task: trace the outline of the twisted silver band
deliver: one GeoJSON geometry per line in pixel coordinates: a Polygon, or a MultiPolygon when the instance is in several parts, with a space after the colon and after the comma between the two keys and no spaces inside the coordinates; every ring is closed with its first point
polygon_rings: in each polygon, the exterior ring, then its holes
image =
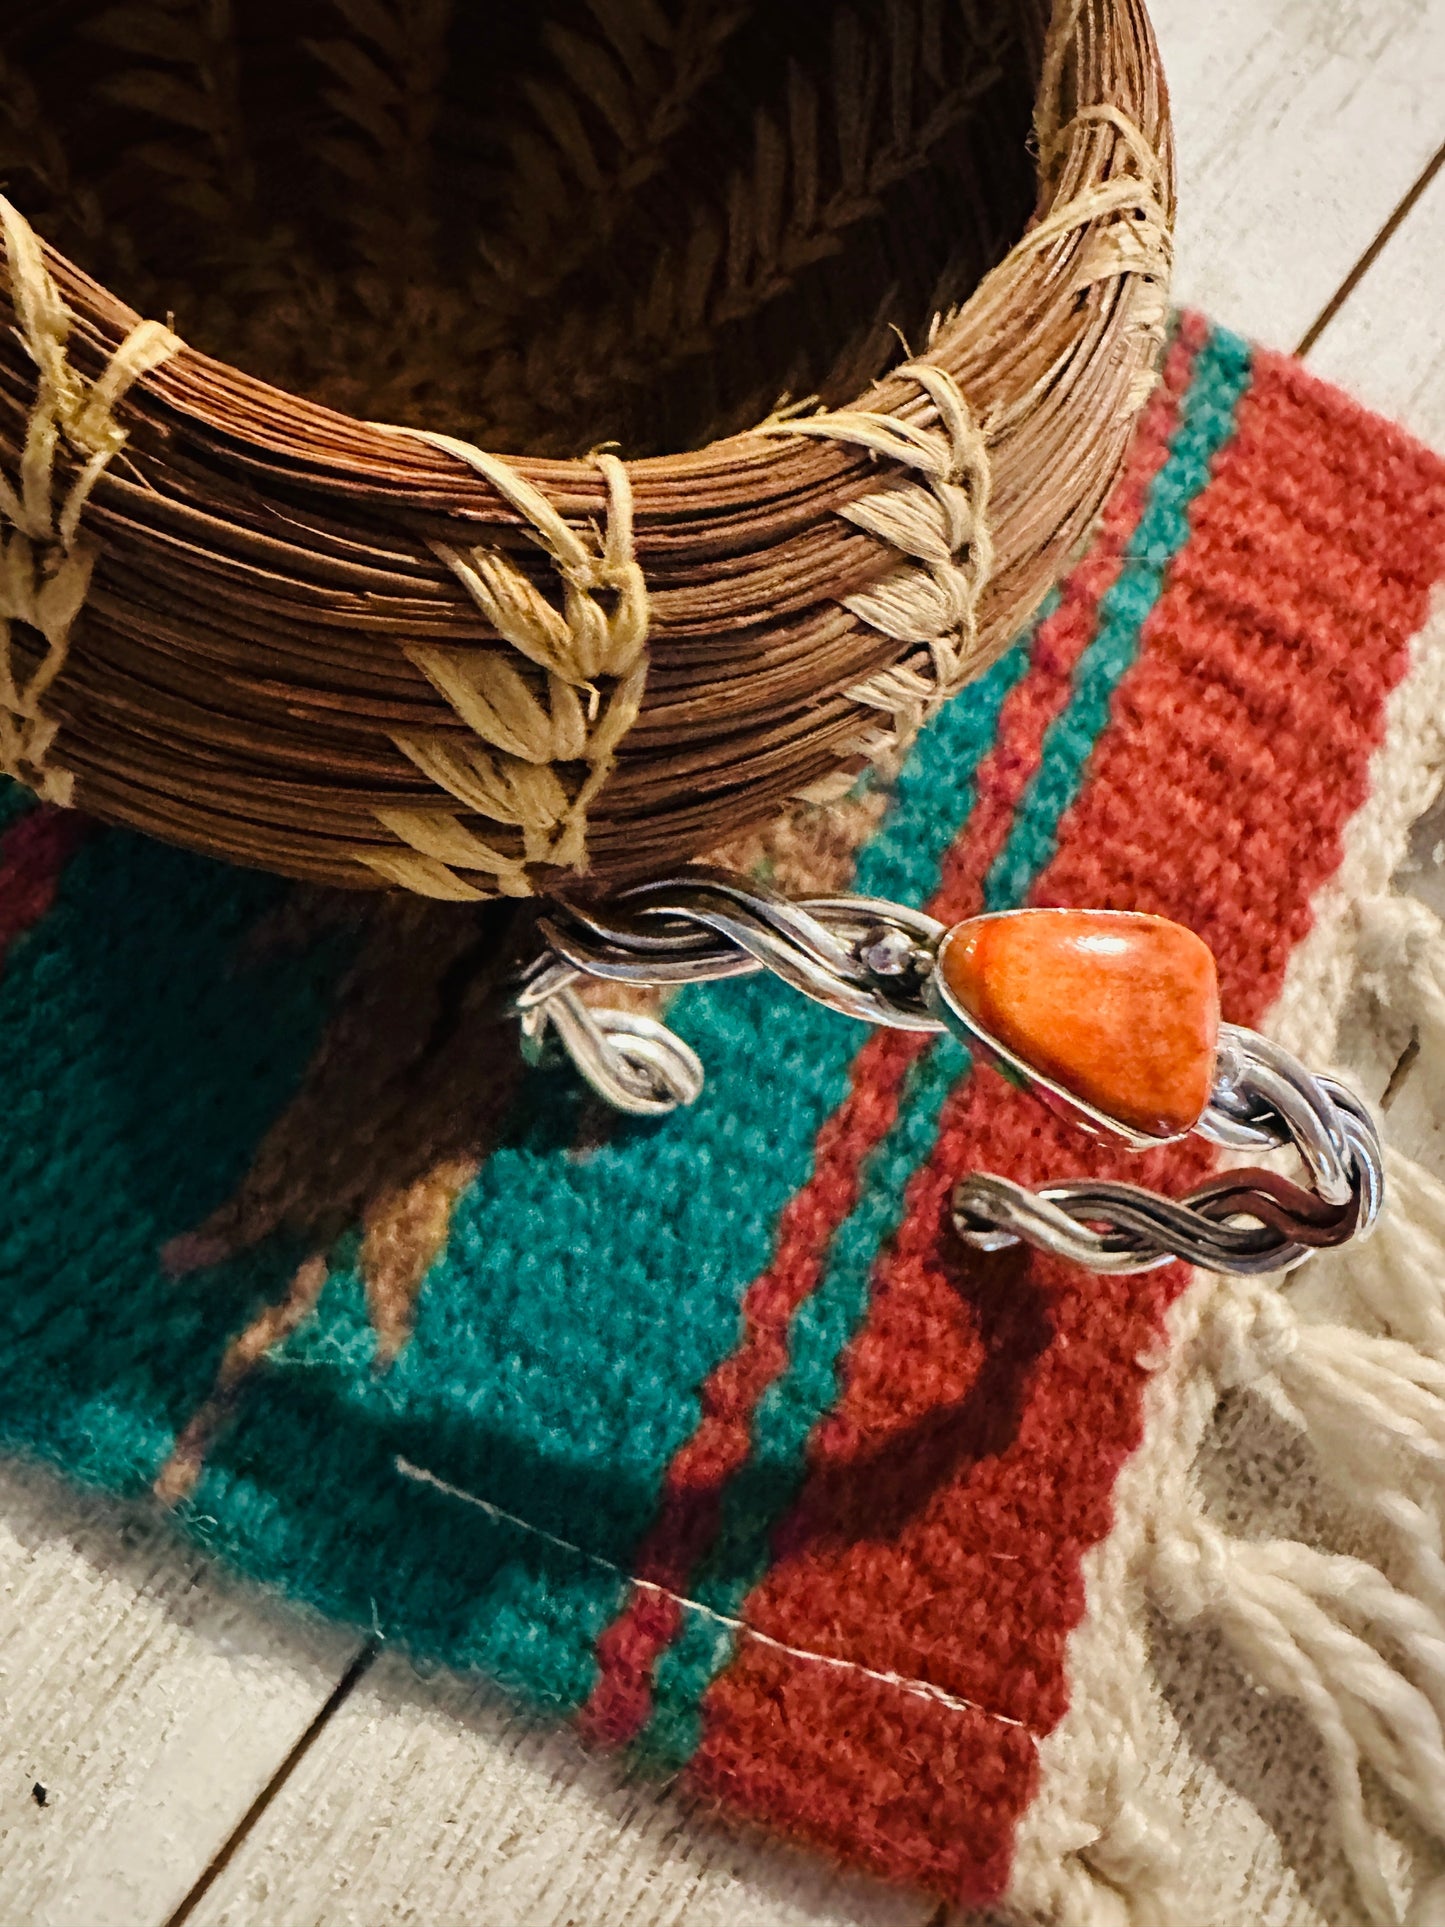
{"type": "Polygon", "coordinates": [[[1316,1250],[1369,1234],[1384,1202],[1383,1156],[1377,1129],[1365,1106],[1336,1079],[1312,1074],[1268,1040],[1228,1025],[1223,1040],[1234,1055],[1230,1084],[1217,1092],[1197,1131],[1215,1143],[1293,1149],[1301,1155],[1315,1183],[1311,1192],[1267,1169],[1248,1167],[1226,1171],[1177,1201],[1136,1185],[1108,1180],[1077,1180],[1031,1190],[999,1175],[971,1174],[956,1187],[952,1202],[954,1223],[964,1240],[980,1250],[1000,1250],[1021,1240],[1099,1272],[1134,1273],[1179,1260],[1209,1269],[1250,1276],[1292,1268],[1316,1250]]]}
{"type": "MultiPolygon", "coordinates": [[[[577,994],[588,980],[665,988],[766,972],[834,1010],[876,1025],[930,1034],[959,1027],[934,991],[935,959],[947,928],[922,912],[866,896],[789,901],[766,886],[702,866],[632,887],[603,907],[557,901],[538,922],[543,949],[516,982],[512,1000],[530,1053],[540,1052],[549,1029],[599,1096],[632,1115],[657,1116],[696,1099],[703,1087],[703,1069],[690,1047],[653,1016],[596,1007],[577,994]]],[[[1215,1084],[1196,1133],[1230,1150],[1293,1150],[1303,1162],[1311,1189],[1256,1166],[1224,1173],[1177,1201],[1131,1183],[1080,1179],[1031,1190],[999,1175],[973,1174],[956,1187],[952,1213],[961,1238],[976,1248],[995,1251],[1022,1241],[1100,1272],[1137,1272],[1176,1260],[1245,1275],[1288,1269],[1314,1250],[1369,1232],[1383,1203],[1383,1156],[1376,1126],[1366,1107],[1337,1079],[1314,1074],[1268,1039],[1225,1024],[1220,1029],[1215,1084]]],[[[1053,1087],[1024,1067],[1024,1078],[1047,1098],[1053,1087]]],[[[987,1045],[980,1032],[964,1042],[987,1045]]]]}
{"type": "Polygon", "coordinates": [[[763,885],[701,866],[634,886],[601,907],[554,901],[537,926],[546,948],[523,975],[514,1002],[524,1011],[587,978],[654,987],[716,981],[768,971],[796,990],[852,1017],[894,1028],[937,1032],[946,1028],[921,995],[944,925],[923,913],[883,900],[859,896],[791,900],[763,885]]]}

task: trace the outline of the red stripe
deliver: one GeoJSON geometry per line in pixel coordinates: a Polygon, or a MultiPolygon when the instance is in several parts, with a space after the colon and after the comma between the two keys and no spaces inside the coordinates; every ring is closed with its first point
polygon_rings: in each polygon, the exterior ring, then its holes
{"type": "Polygon", "coordinates": [[[88,820],[76,813],[41,806],[28,811],[0,837],[0,968],[10,947],[45,916],[54,903],[64,867],[88,829],[88,820]]]}
{"type": "MultiPolygon", "coordinates": [[[[741,1304],[743,1330],[737,1351],[712,1372],[701,1388],[698,1430],[677,1451],[665,1475],[657,1519],[639,1548],[634,1571],[654,1585],[681,1592],[716,1536],[724,1487],[747,1460],[757,1402],[787,1364],[787,1335],[793,1315],[819,1282],[832,1240],[859,1200],[864,1165],[896,1121],[906,1072],[928,1040],[904,1032],[872,1035],[853,1062],[848,1095],[818,1133],[811,1176],[781,1213],[774,1261],[747,1289],[741,1304]]],[[[1122,476],[1104,511],[1096,543],[1064,588],[1059,610],[1039,627],[1027,672],[1002,705],[996,743],[979,765],[975,806],[945,858],[929,912],[949,924],[981,909],[981,883],[1005,845],[1020,800],[1039,767],[1045,735],[1068,701],[1075,668],[1096,632],[1100,602],[1117,580],[1154,480],[1165,461],[1196,355],[1208,332],[1202,319],[1185,319],[1122,476]]],[[[593,1741],[614,1746],[636,1737],[650,1716],[655,1663],[680,1632],[680,1607],[654,1591],[634,1588],[625,1606],[597,1642],[598,1679],[578,1722],[593,1741]]]]}
{"type": "MultiPolygon", "coordinates": [[[[1141,1356],[1157,1346],[1162,1313],[1186,1277],[1181,1267],[1131,1280],[1085,1277],[1064,1264],[1014,1253],[992,1259],[965,1252],[947,1226],[947,1195],[962,1173],[982,1166],[1035,1181],[1054,1173],[1110,1169],[1174,1188],[1190,1181],[1208,1154],[1196,1141],[1123,1164],[983,1072],[961,1085],[946,1105],[934,1154],[913,1180],[899,1237],[876,1271],[868,1321],[847,1354],[842,1399],[811,1441],[805,1492],[775,1539],[775,1565],[744,1607],[747,1620],[774,1639],[931,1684],[1044,1732],[1067,1707],[1066,1641],[1083,1610],[1081,1555],[1110,1529],[1113,1480],[1140,1437],[1141,1356]]],[[[1034,900],[1148,908],[1192,924],[1218,954],[1227,1014],[1257,1022],[1277,995],[1315,891],[1337,868],[1344,825],[1364,799],[1384,705],[1445,564],[1445,466],[1284,363],[1262,357],[1231,443],[1193,514],[1192,537],[1145,629],[1145,650],[1118,690],[1108,728],[1034,900]]],[[[747,1641],[704,1700],[706,1737],[689,1771],[698,1790],[886,1873],[982,1906],[1004,1891],[1017,1821],[1033,1795],[1037,1760],[1030,1733],[747,1641]]]]}

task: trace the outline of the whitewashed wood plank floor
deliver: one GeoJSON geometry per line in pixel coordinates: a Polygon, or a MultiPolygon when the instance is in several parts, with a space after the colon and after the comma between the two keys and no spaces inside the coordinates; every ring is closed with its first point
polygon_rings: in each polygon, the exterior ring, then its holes
{"type": "Polygon", "coordinates": [[[332,1628],[315,1626],[228,1583],[195,1553],[181,1550],[161,1519],[75,1495],[39,1473],[5,1466],[0,1472],[0,1915],[8,1927],[73,1927],[155,1921],[184,1898],[210,1854],[223,1845],[237,1812],[270,1780],[290,1735],[302,1732],[344,1669],[351,1641],[332,1628]],[[31,1794],[36,1783],[47,1790],[43,1809],[31,1794]]]}
{"type": "MultiPolygon", "coordinates": [[[[394,1922],[652,1927],[795,1922],[922,1925],[931,1911],[915,1900],[836,1875],[805,1856],[689,1823],[669,1795],[625,1785],[563,1735],[539,1732],[484,1692],[418,1679],[391,1655],[358,1674],[355,1644],[238,1588],[171,1542],[156,1522],[66,1489],[39,1470],[0,1466],[0,1922],[18,1927],[204,1927],[379,1927],[394,1922]]],[[[1445,143],[1445,5],[1428,0],[1154,0],[1174,94],[1181,176],[1178,297],[1275,346],[1311,345],[1311,363],[1445,447],[1445,355],[1439,318],[1445,293],[1445,177],[1395,219],[1445,143]]]]}
{"type": "Polygon", "coordinates": [[[1445,141],[1445,10],[1434,0],[1161,0],[1150,2],[1171,85],[1180,173],[1176,292],[1178,297],[1273,347],[1297,350],[1445,141]]]}

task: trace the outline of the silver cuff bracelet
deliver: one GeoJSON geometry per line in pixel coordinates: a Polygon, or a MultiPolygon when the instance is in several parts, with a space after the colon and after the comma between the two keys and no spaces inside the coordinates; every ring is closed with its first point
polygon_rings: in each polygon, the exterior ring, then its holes
{"type": "Polygon", "coordinates": [[[808,997],[867,1023],[916,1032],[951,1032],[1003,1074],[1086,1131],[1143,1149],[1194,1134],[1233,1151],[1293,1149],[1303,1164],[1309,1188],[1264,1167],[1230,1168],[1177,1200],[1127,1182],[1077,1179],[1030,1189],[998,1175],[973,1173],[955,1188],[952,1215],[961,1238],[986,1252],[1025,1242],[1099,1272],[1137,1272],[1176,1260],[1244,1276],[1279,1271],[1370,1230],[1383,1204],[1383,1159],[1378,1130],[1368,1108],[1336,1078],[1311,1072],[1264,1036],[1220,1021],[1214,959],[1198,936],[1163,918],[1132,912],[1028,909],[981,915],[949,928],[920,911],[861,896],[791,901],[761,884],[699,866],[627,889],[603,905],[555,901],[538,922],[543,949],[515,980],[511,1003],[534,1061],[554,1037],[598,1096],[625,1113],[657,1117],[698,1098],[705,1073],[692,1048],[656,1018],[583,1000],[578,989],[589,981],[666,988],[767,972],[808,997]]]}

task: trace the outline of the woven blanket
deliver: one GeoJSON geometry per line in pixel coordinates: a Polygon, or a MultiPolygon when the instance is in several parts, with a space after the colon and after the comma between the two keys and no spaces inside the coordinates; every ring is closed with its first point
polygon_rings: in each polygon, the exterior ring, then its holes
{"type": "MultiPolygon", "coordinates": [[[[968,1252],[949,1227],[950,1188],[976,1167],[1029,1180],[1100,1171],[1183,1189],[1215,1154],[1195,1140],[1137,1157],[1083,1139],[946,1039],[874,1033],[757,978],[683,992],[668,1015],[709,1071],[699,1103],[657,1124],[609,1118],[563,1067],[525,1071],[488,1001],[498,913],[341,900],[230,870],[9,793],[0,802],[0,1169],[0,1445],[117,1493],[153,1490],[179,1528],[255,1579],[432,1663],[484,1674],[641,1768],[673,1776],[733,1813],[946,1899],[1064,1923],[1183,1921],[1191,1882],[1171,1865],[1168,1818],[1139,1772],[1151,1614],[1217,1629],[1261,1687],[1299,1699],[1319,1727],[1339,1832],[1370,1919],[1394,1919],[1399,1891],[1361,1786],[1375,1772],[1427,1833],[1445,1835],[1445,1574],[1429,1464],[1445,1446],[1445,1197],[1425,1174],[1394,1157],[1391,1212],[1373,1241],[1282,1288],[1163,1271],[1099,1278],[1038,1254],[968,1252]],[[1191,1472],[1222,1390],[1245,1384],[1346,1475],[1366,1521],[1353,1551],[1236,1531],[1203,1500],[1191,1472]]],[[[1424,907],[1391,895],[1390,879],[1445,767],[1445,645],[1430,604],[1445,569],[1445,463],[1286,362],[1187,316],[1093,543],[1025,638],[925,730],[895,783],[801,815],[733,857],[790,889],[857,887],[953,918],[1028,903],[1146,909],[1191,925],[1218,955],[1225,1015],[1370,1084],[1350,1053],[1352,998],[1385,1004],[1432,1064],[1445,1046],[1445,948],[1424,907]]]]}

